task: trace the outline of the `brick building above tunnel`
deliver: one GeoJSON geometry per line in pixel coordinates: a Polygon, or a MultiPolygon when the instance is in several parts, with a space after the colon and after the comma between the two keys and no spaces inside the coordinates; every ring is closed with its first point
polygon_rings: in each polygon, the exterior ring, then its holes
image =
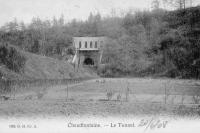
{"type": "Polygon", "coordinates": [[[72,62],[74,64],[77,66],[81,65],[88,66],[86,65],[93,66],[97,66],[102,63],[101,62],[103,52],[103,48],[105,44],[106,40],[106,37],[73,37],[73,46],[74,46],[76,51],[72,62]]]}
{"type": "Polygon", "coordinates": [[[74,37],[73,40],[73,46],[77,49],[81,51],[86,51],[84,50],[88,51],[87,50],[93,51],[100,50],[103,46],[105,42],[105,37],[74,37]]]}

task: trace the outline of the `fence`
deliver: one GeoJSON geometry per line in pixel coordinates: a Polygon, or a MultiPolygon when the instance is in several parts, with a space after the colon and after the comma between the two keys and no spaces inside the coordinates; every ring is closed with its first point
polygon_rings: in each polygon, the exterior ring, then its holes
{"type": "MultiPolygon", "coordinates": [[[[194,99],[193,100],[195,104],[200,104],[200,85],[190,84],[185,84],[175,83],[165,82],[156,88],[151,89],[151,84],[142,84],[138,82],[134,82],[136,83],[132,83],[132,85],[128,83],[127,88],[127,92],[125,92],[126,97],[126,101],[129,101],[128,97],[129,98],[133,98],[134,96],[134,101],[138,103],[138,94],[148,94],[152,95],[152,97],[157,96],[161,96],[164,98],[158,102],[162,103],[167,104],[170,96],[178,96],[182,97],[180,104],[184,104],[184,98],[185,96],[189,96],[194,99]]],[[[12,97],[16,93],[22,91],[28,91],[32,88],[30,87],[36,87],[32,89],[34,89],[47,87],[57,85],[65,85],[67,86],[63,88],[67,88],[65,91],[66,95],[66,97],[73,95],[75,93],[68,92],[68,86],[70,84],[75,84],[79,83],[83,81],[89,80],[92,78],[79,78],[77,79],[47,79],[27,80],[10,80],[4,81],[0,80],[0,94],[3,95],[7,95],[12,94],[12,97]]],[[[106,88],[112,85],[112,83],[106,86],[103,85],[108,81],[104,80],[104,82],[100,83],[96,83],[99,84],[99,88],[106,88]]],[[[148,102],[152,102],[149,99],[148,102]]],[[[105,95],[106,97],[106,93],[105,91],[105,95]]]]}
{"type": "MultiPolygon", "coordinates": [[[[200,105],[200,85],[189,84],[185,84],[175,83],[166,82],[161,85],[162,86],[156,87],[159,89],[152,89],[136,90],[137,86],[138,83],[134,84],[135,88],[134,86],[133,89],[130,89],[130,93],[128,93],[134,97],[136,102],[138,102],[138,99],[137,94],[145,94],[149,95],[149,94],[155,97],[157,96],[161,96],[164,98],[161,100],[157,102],[160,103],[168,104],[170,100],[174,100],[174,97],[178,97],[177,96],[181,97],[181,102],[177,104],[187,104],[185,103],[184,103],[184,99],[186,99],[186,97],[190,97],[193,101],[194,102],[189,104],[195,104],[200,105]],[[171,98],[171,99],[169,98],[170,96],[171,98]]],[[[148,87],[151,88],[151,85],[149,84],[145,86],[149,86],[148,87]]],[[[151,102],[151,100],[148,100],[148,102],[151,102]]],[[[174,103],[174,101],[171,102],[174,103]]]]}
{"type": "Polygon", "coordinates": [[[24,89],[28,89],[32,87],[44,87],[44,86],[46,87],[55,85],[59,85],[74,84],[79,83],[83,81],[91,79],[92,78],[78,78],[74,79],[43,79],[27,80],[0,80],[0,94],[6,94],[13,93],[21,91],[24,91],[24,89]]]}

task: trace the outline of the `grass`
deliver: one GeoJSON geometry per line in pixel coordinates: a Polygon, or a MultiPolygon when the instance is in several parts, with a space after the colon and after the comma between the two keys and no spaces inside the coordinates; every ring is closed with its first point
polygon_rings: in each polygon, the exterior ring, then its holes
{"type": "Polygon", "coordinates": [[[97,77],[97,73],[96,75],[95,73],[90,71],[90,72],[85,69],[81,67],[80,67],[78,72],[75,72],[73,66],[69,63],[66,61],[56,59],[45,56],[38,55],[23,51],[16,47],[12,46],[13,47],[16,49],[17,53],[18,53],[25,58],[26,58],[26,61],[23,67],[23,73],[21,72],[17,72],[7,69],[9,68],[5,66],[1,66],[0,69],[0,73],[5,77],[9,79],[13,79],[17,80],[22,79],[20,80],[35,79],[60,79],[88,77],[97,77]]]}
{"type": "MultiPolygon", "coordinates": [[[[166,104],[164,104],[164,96],[162,92],[164,90],[162,86],[167,80],[155,79],[140,79],[132,78],[134,79],[105,79],[105,82],[97,82],[94,80],[87,81],[77,84],[72,84],[68,86],[68,100],[66,101],[66,85],[60,86],[62,85],[53,86],[45,88],[34,88],[41,91],[34,91],[27,94],[16,95],[16,100],[1,101],[0,105],[0,115],[5,115],[5,112],[14,112],[13,117],[17,115],[26,116],[37,116],[41,114],[47,116],[53,115],[54,116],[62,116],[69,113],[71,117],[76,115],[81,116],[87,115],[98,116],[117,116],[140,115],[165,115],[198,116],[200,112],[199,111],[199,107],[191,105],[191,103],[194,103],[192,96],[185,93],[184,102],[185,105],[182,105],[182,96],[174,95],[170,95],[168,96],[166,104]],[[126,102],[127,80],[129,81],[129,98],[126,102]],[[19,112],[14,109],[23,110],[24,113],[19,112]],[[154,91],[148,94],[149,90],[154,91]],[[157,91],[159,86],[160,89],[158,93],[157,91]],[[142,88],[145,86],[146,88],[142,88]],[[12,107],[17,106],[14,108],[12,107]]],[[[187,84],[192,82],[185,81],[180,81],[187,84]]],[[[170,84],[180,82],[178,81],[172,81],[170,84]]],[[[192,81],[197,82],[199,81],[192,81]]]]}

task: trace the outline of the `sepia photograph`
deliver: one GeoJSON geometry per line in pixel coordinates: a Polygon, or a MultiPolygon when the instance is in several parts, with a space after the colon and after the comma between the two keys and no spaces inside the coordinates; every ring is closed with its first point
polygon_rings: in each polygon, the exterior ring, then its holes
{"type": "Polygon", "coordinates": [[[0,0],[0,133],[134,133],[196,133],[200,132],[200,0],[0,0]]]}

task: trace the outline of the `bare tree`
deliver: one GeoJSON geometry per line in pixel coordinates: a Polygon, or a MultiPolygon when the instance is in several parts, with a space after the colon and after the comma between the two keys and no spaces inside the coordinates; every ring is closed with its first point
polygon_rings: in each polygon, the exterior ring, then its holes
{"type": "Polygon", "coordinates": [[[158,0],[153,0],[151,4],[152,11],[153,10],[155,10],[160,8],[160,1],[158,0]]]}
{"type": "Polygon", "coordinates": [[[191,7],[193,2],[193,0],[163,0],[163,3],[167,4],[176,8],[181,9],[185,9],[187,7],[191,7]]]}

